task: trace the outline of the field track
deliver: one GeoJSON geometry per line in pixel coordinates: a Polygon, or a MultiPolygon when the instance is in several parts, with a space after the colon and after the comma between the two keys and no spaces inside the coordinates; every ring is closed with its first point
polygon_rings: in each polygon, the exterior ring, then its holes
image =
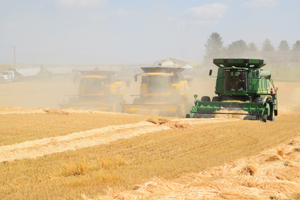
{"type": "MultiPolygon", "coordinates": [[[[22,143],[12,145],[0,146],[0,162],[6,162],[16,160],[25,159],[29,159],[52,154],[62,152],[84,148],[103,144],[107,144],[113,141],[120,139],[126,139],[140,135],[153,132],[159,131],[168,130],[175,127],[166,124],[164,125],[157,125],[151,122],[143,121],[138,123],[132,124],[110,126],[102,128],[86,131],[74,133],[63,136],[54,137],[31,141],[27,141],[22,143]]],[[[190,126],[191,125],[224,122],[229,122],[239,120],[237,119],[198,119],[190,120],[182,119],[178,119],[173,122],[175,122],[190,126]]],[[[24,112],[29,114],[29,111],[24,112]]]]}

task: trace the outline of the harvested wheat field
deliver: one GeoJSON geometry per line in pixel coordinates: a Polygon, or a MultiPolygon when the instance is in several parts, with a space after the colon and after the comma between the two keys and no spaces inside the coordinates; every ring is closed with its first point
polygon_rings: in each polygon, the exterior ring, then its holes
{"type": "Polygon", "coordinates": [[[300,83],[277,83],[279,90],[279,115],[274,122],[265,123],[234,118],[192,119],[164,118],[116,113],[111,113],[82,110],[67,110],[43,108],[0,107],[0,174],[1,178],[0,199],[300,199],[300,155],[299,151],[300,143],[300,83]]]}
{"type": "MultiPolygon", "coordinates": [[[[197,173],[193,173],[187,174],[171,181],[160,178],[156,178],[142,185],[137,185],[134,190],[126,191],[120,191],[112,189],[108,191],[106,196],[101,196],[94,199],[185,199],[300,199],[300,137],[298,137],[286,144],[282,144],[275,148],[262,151],[258,155],[229,162],[222,166],[214,167],[208,170],[197,173]]],[[[83,199],[89,199],[84,194],[83,199]]]]}

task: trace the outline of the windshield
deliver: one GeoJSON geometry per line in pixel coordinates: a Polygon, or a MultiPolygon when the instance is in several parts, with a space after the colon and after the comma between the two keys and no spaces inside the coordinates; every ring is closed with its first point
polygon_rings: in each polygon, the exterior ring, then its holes
{"type": "Polygon", "coordinates": [[[247,91],[248,89],[247,71],[243,69],[224,69],[225,79],[225,91],[247,91]]]}
{"type": "Polygon", "coordinates": [[[147,89],[148,93],[153,94],[159,94],[168,93],[170,85],[170,77],[158,76],[148,76],[147,79],[147,89]]]}
{"type": "Polygon", "coordinates": [[[80,84],[83,85],[85,93],[95,94],[98,93],[102,93],[105,87],[105,85],[103,81],[103,80],[96,78],[83,78],[85,79],[81,79],[80,84]]]}

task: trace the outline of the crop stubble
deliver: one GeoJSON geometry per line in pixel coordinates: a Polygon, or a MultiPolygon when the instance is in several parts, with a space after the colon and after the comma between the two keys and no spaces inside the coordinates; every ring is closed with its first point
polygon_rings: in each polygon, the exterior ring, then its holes
{"type": "MultiPolygon", "coordinates": [[[[5,186],[1,192],[2,197],[13,199],[17,197],[25,199],[31,198],[35,199],[64,198],[80,199],[82,194],[92,197],[106,193],[108,188],[123,190],[132,189],[134,185],[140,185],[156,177],[168,180],[177,178],[186,173],[195,173],[209,168],[241,157],[255,155],[265,148],[269,148],[293,138],[299,134],[300,127],[298,123],[300,119],[299,115],[292,114],[279,118],[276,123],[263,123],[256,121],[235,121],[222,123],[194,125],[186,129],[172,129],[151,133],[128,139],[114,141],[109,144],[75,151],[51,155],[33,160],[26,160],[1,164],[1,185],[5,186]],[[126,164],[108,169],[98,166],[99,160],[107,158],[112,160],[118,155],[125,160],[126,164]],[[81,175],[65,176],[65,166],[83,166],[81,175]]],[[[188,121],[186,118],[181,120],[188,121]]]]}
{"type": "MultiPolygon", "coordinates": [[[[194,173],[205,170],[213,166],[217,166],[242,157],[255,155],[266,148],[270,148],[294,138],[299,135],[299,126],[300,117],[298,113],[299,105],[299,89],[298,84],[290,83],[284,88],[288,84],[280,83],[281,91],[279,116],[275,122],[262,123],[257,121],[238,121],[225,123],[207,124],[192,126],[185,130],[179,129],[172,129],[161,132],[150,133],[133,138],[114,141],[109,144],[75,151],[57,154],[32,160],[24,160],[16,162],[1,164],[1,183],[2,187],[0,197],[10,199],[26,199],[31,198],[36,199],[63,198],[80,199],[82,194],[93,197],[99,194],[106,194],[108,188],[112,188],[106,197],[110,199],[113,190],[115,195],[131,193],[130,191],[122,193],[124,189],[132,189],[134,185],[140,185],[135,188],[142,188],[149,189],[144,185],[145,181],[152,187],[153,199],[157,199],[157,189],[154,185],[160,186],[160,182],[171,187],[175,187],[169,181],[180,177],[186,173],[194,173]],[[125,160],[126,164],[108,169],[101,167],[95,163],[106,158],[112,160],[117,156],[125,160]],[[63,176],[63,166],[83,166],[82,174],[71,176],[63,176]],[[152,182],[147,182],[153,178],[160,177],[152,182]]],[[[162,190],[162,194],[167,198],[175,193],[171,190],[162,190]]],[[[213,187],[225,187],[220,181],[212,183],[213,187]]],[[[188,190],[194,187],[185,186],[188,190]]]]}

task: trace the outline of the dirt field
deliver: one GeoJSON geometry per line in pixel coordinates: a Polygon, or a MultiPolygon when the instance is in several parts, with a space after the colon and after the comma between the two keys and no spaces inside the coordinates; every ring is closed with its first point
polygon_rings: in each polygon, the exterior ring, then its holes
{"type": "MultiPolygon", "coordinates": [[[[0,199],[9,199],[137,199],[271,199],[299,199],[299,165],[300,127],[300,83],[279,83],[275,83],[279,90],[279,115],[274,122],[245,121],[237,119],[162,119],[143,116],[88,111],[33,109],[0,107],[1,144],[0,149],[0,174],[1,178],[0,199]]],[[[11,103],[6,96],[0,100],[6,106],[11,103]]],[[[23,94],[18,94],[20,99],[34,98],[34,93],[29,97],[23,94]]],[[[33,108],[47,107],[31,102],[33,108]]],[[[210,94],[208,89],[204,89],[199,95],[210,94]]],[[[206,79],[200,84],[211,84],[206,79]]],[[[50,89],[46,95],[54,96],[50,89]]]]}

